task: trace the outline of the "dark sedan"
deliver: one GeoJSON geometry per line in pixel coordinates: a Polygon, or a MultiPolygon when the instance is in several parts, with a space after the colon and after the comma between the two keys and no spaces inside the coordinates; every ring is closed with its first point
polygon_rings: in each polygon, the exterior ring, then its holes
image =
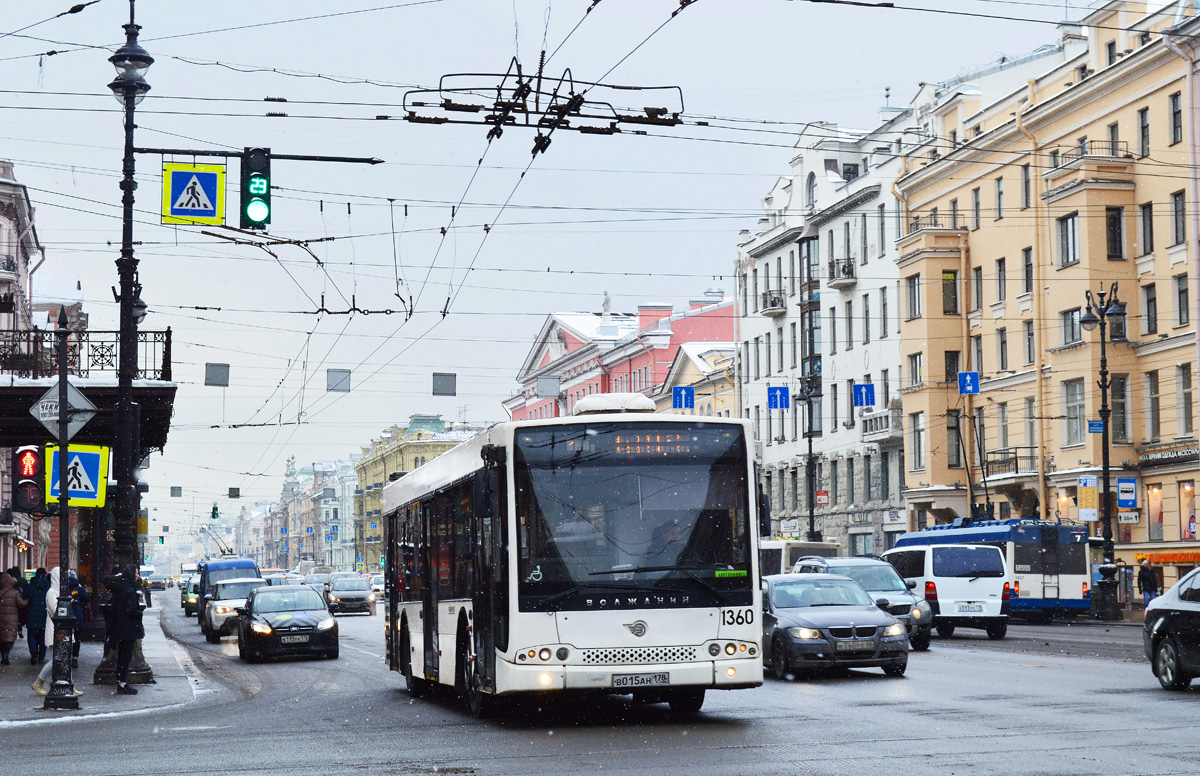
{"type": "Polygon", "coordinates": [[[322,655],[335,660],[339,653],[337,624],[320,594],[306,586],[259,587],[251,592],[244,606],[238,608],[238,624],[237,628],[239,657],[248,662],[254,662],[268,657],[303,655],[322,655]]]}
{"type": "Polygon", "coordinates": [[[1194,569],[1164,594],[1152,600],[1146,609],[1143,630],[1145,654],[1151,663],[1153,673],[1165,689],[1180,690],[1187,688],[1193,679],[1200,674],[1200,569],[1194,569]]]}
{"type": "Polygon", "coordinates": [[[333,579],[327,595],[330,611],[334,613],[342,613],[356,611],[364,612],[370,615],[374,615],[376,611],[376,597],[368,580],[360,576],[337,578],[333,579]]]}
{"type": "Polygon", "coordinates": [[[780,678],[824,668],[842,669],[880,666],[888,676],[901,676],[907,668],[909,644],[905,626],[884,609],[891,604],[884,599],[875,602],[854,580],[842,575],[824,574],[783,574],[764,577],[763,658],[770,671],[780,678]]]}

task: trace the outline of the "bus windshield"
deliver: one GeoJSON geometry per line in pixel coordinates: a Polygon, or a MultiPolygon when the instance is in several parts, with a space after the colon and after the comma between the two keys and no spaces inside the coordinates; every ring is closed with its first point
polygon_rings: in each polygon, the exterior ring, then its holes
{"type": "Polygon", "coordinates": [[[690,606],[745,605],[750,602],[750,554],[749,493],[745,439],[740,425],[709,423],[682,424],[646,421],[635,423],[594,423],[521,429],[516,434],[514,457],[518,537],[520,609],[527,611],[586,609],[606,590],[621,594],[622,604],[631,600],[628,591],[646,592],[638,606],[690,606]]]}

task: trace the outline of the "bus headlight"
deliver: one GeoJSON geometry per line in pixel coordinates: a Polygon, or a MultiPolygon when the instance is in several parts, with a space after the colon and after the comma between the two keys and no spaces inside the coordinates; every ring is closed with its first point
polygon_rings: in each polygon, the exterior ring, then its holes
{"type": "Polygon", "coordinates": [[[885,637],[895,637],[904,635],[906,629],[902,623],[894,623],[884,628],[882,635],[885,637]]]}
{"type": "Polygon", "coordinates": [[[538,656],[542,661],[548,661],[552,654],[550,648],[543,648],[539,651],[538,656]]]}
{"type": "Polygon", "coordinates": [[[544,686],[549,686],[553,680],[552,676],[548,673],[542,673],[539,677],[539,682],[544,686]]]}
{"type": "Polygon", "coordinates": [[[736,653],[736,647],[733,643],[729,643],[725,645],[725,651],[727,655],[732,655],[736,653]]]}
{"type": "Polygon", "coordinates": [[[556,656],[559,661],[564,661],[568,658],[570,653],[567,647],[559,647],[556,653],[556,656]]]}

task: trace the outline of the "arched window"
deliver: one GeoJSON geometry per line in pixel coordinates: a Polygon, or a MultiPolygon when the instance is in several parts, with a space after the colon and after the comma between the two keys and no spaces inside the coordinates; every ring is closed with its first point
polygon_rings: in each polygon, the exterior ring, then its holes
{"type": "Polygon", "coordinates": [[[816,204],[817,191],[816,184],[816,178],[815,173],[810,172],[807,179],[806,188],[806,203],[808,206],[812,206],[816,204]]]}

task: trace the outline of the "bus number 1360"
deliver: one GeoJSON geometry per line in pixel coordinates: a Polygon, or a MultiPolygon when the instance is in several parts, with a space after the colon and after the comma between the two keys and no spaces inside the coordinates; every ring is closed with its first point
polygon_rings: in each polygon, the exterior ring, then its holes
{"type": "Polygon", "coordinates": [[[721,609],[722,624],[727,625],[739,625],[750,624],[754,622],[754,612],[752,608],[744,609],[721,609]]]}

